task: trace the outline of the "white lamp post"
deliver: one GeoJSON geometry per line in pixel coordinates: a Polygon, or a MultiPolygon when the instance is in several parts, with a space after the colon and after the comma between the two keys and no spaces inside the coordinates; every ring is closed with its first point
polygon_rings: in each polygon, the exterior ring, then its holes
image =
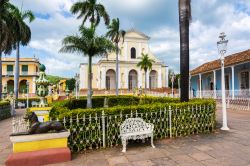
{"type": "Polygon", "coordinates": [[[222,96],[222,110],[223,120],[223,124],[221,130],[229,130],[228,126],[227,125],[227,113],[226,106],[225,89],[225,82],[224,65],[224,56],[227,50],[227,46],[228,40],[225,40],[226,35],[224,34],[226,33],[222,32],[219,37],[220,39],[221,40],[217,42],[218,51],[221,56],[220,55],[221,65],[221,80],[222,96]]]}
{"type": "Polygon", "coordinates": [[[27,88],[27,102],[26,105],[27,103],[26,108],[29,108],[29,82],[28,81],[26,82],[27,88]]]}

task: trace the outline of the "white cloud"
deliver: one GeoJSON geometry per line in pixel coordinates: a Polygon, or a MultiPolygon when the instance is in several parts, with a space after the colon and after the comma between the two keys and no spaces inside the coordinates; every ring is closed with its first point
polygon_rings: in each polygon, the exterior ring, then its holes
{"type": "MultiPolygon", "coordinates": [[[[249,49],[250,37],[250,0],[240,0],[236,2],[233,0],[222,1],[218,0],[192,0],[193,21],[190,27],[190,67],[191,69],[208,61],[218,58],[216,44],[220,32],[224,31],[228,36],[229,41],[228,54],[247,49],[249,49]],[[237,4],[242,5],[239,10],[237,4]]],[[[123,27],[129,28],[138,22],[144,23],[138,27],[134,27],[143,32],[149,32],[148,34],[151,38],[150,47],[152,52],[176,71],[179,71],[179,31],[177,15],[178,9],[175,3],[171,0],[101,0],[98,2],[103,3],[112,17],[119,17],[123,27]],[[152,27],[148,28],[144,22],[152,22],[152,27]],[[168,14],[168,19],[161,19],[168,14]],[[141,15],[140,20],[138,20],[138,15],[141,15]],[[159,16],[154,14],[159,12],[159,16]],[[145,18],[142,22],[142,17],[145,18]]],[[[77,33],[77,29],[81,22],[74,17],[64,13],[69,13],[70,7],[77,0],[24,0],[24,9],[29,9],[33,11],[37,14],[49,16],[47,19],[39,17],[31,24],[32,34],[32,40],[29,46],[36,51],[42,62],[46,64],[49,73],[62,75],[73,76],[78,70],[79,64],[86,61],[86,57],[69,54],[61,54],[57,52],[61,47],[61,41],[67,35],[71,35],[77,33]]],[[[103,33],[106,31],[105,27],[102,23],[98,29],[98,33],[103,33]]],[[[21,0],[10,0],[20,7],[21,5],[21,0]]]]}

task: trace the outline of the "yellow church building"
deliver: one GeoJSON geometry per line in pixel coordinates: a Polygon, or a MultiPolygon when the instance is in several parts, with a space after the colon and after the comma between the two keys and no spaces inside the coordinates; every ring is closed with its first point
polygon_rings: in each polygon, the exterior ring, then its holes
{"type": "MultiPolygon", "coordinates": [[[[161,88],[168,87],[168,66],[164,65],[161,61],[157,59],[155,55],[150,51],[149,44],[150,37],[138,31],[132,29],[127,31],[123,43],[122,40],[119,44],[120,51],[119,56],[119,78],[118,85],[119,89],[125,89],[131,90],[135,88],[145,87],[145,75],[144,71],[137,67],[137,63],[141,60],[139,58],[143,55],[141,53],[148,54],[150,58],[154,60],[155,62],[152,67],[152,70],[147,72],[147,88],[152,89],[157,89],[161,88]]],[[[104,57],[92,66],[93,75],[92,86],[94,90],[110,90],[115,89],[116,65],[116,53],[111,53],[104,57]]],[[[86,90],[87,88],[88,68],[88,64],[82,63],[80,66],[80,90],[86,90]]]]}
{"type": "MultiPolygon", "coordinates": [[[[38,59],[36,58],[20,58],[19,66],[20,70],[19,85],[19,93],[22,94],[27,92],[27,81],[29,84],[29,93],[34,94],[35,94],[36,86],[35,81],[37,77],[38,79],[39,73],[39,67],[40,63],[38,59]]],[[[3,90],[5,86],[7,89],[8,93],[13,92],[14,92],[14,76],[15,62],[15,58],[2,58],[2,73],[3,77],[2,80],[3,90]]]]}

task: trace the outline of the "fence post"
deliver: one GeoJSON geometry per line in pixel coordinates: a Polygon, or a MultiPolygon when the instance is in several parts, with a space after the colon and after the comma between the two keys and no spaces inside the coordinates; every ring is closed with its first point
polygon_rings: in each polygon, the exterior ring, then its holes
{"type": "Polygon", "coordinates": [[[107,147],[106,146],[106,144],[105,140],[106,142],[105,137],[105,114],[103,109],[102,114],[102,125],[103,139],[103,148],[107,147]]]}
{"type": "Polygon", "coordinates": [[[172,117],[171,113],[172,115],[171,106],[169,106],[169,122],[170,134],[170,138],[172,138],[172,121],[171,118],[172,117]]]}

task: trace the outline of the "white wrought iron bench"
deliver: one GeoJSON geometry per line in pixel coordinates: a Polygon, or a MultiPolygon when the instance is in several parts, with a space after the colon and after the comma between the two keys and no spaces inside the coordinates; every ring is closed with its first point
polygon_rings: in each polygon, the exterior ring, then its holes
{"type": "Polygon", "coordinates": [[[17,104],[19,109],[21,108],[25,108],[25,104],[21,102],[17,102],[19,103],[17,104]]]}
{"type": "Polygon", "coordinates": [[[129,118],[125,120],[120,127],[120,134],[122,142],[123,148],[122,152],[126,152],[126,149],[127,141],[133,139],[131,140],[135,140],[139,139],[143,140],[146,138],[152,137],[151,138],[151,145],[154,149],[155,147],[153,143],[153,133],[154,125],[149,123],[147,123],[140,118],[129,118]]]}

